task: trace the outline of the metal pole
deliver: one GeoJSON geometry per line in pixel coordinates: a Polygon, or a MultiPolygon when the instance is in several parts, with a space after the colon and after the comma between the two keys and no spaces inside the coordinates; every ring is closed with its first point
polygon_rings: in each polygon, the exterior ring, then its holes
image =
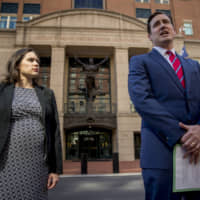
{"type": "Polygon", "coordinates": [[[88,173],[87,169],[87,165],[88,155],[86,153],[82,153],[81,156],[81,174],[87,174],[88,173]]]}
{"type": "Polygon", "coordinates": [[[118,152],[114,152],[113,155],[113,173],[119,173],[119,153],[118,152]]]}

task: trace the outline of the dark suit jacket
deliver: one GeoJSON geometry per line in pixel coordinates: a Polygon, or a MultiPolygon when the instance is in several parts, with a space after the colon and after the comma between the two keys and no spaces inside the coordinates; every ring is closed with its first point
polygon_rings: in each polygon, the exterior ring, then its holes
{"type": "Polygon", "coordinates": [[[128,86],[130,97],[134,104],[135,108],[142,118],[142,124],[141,135],[142,139],[141,150],[141,168],[153,168],[168,169],[172,168],[172,154],[173,146],[178,142],[185,132],[186,131],[179,127],[179,121],[189,125],[196,124],[200,124],[200,66],[198,62],[190,59],[185,59],[181,56],[177,55],[182,65],[185,78],[186,88],[183,88],[175,72],[168,62],[154,48],[150,53],[132,57],[130,61],[128,86]]]}
{"type": "MultiPolygon", "coordinates": [[[[60,133],[59,122],[56,103],[54,94],[52,90],[45,88],[41,86],[36,86],[35,89],[40,102],[42,108],[42,112],[43,116],[42,117],[43,123],[45,127],[45,142],[44,146],[45,150],[45,159],[48,165],[50,174],[51,172],[61,174],[62,172],[62,155],[61,146],[60,133]]],[[[0,154],[1,154],[7,141],[9,135],[9,131],[11,118],[11,110],[14,91],[14,84],[6,84],[2,83],[0,86],[0,154]]]]}

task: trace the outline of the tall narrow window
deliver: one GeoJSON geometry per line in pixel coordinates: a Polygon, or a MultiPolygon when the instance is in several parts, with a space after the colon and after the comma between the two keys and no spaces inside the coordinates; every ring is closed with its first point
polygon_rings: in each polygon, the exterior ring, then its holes
{"type": "Polygon", "coordinates": [[[0,28],[6,29],[7,27],[8,16],[1,16],[0,19],[0,28]]]}
{"type": "Polygon", "coordinates": [[[17,17],[11,16],[10,19],[9,28],[11,29],[15,29],[16,27],[16,25],[17,17]]]}
{"type": "Polygon", "coordinates": [[[74,8],[90,8],[103,9],[103,0],[74,0],[74,8]]]}
{"type": "Polygon", "coordinates": [[[186,36],[187,35],[193,35],[193,31],[192,22],[184,22],[184,25],[183,30],[186,36]]]}

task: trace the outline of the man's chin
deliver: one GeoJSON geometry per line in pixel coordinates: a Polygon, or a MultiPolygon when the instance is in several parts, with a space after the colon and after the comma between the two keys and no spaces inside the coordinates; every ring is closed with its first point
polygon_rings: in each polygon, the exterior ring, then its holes
{"type": "Polygon", "coordinates": [[[173,42],[173,38],[165,38],[161,40],[160,43],[167,44],[171,44],[173,42]]]}
{"type": "Polygon", "coordinates": [[[167,49],[171,47],[173,42],[173,40],[163,40],[159,42],[160,43],[155,46],[159,46],[163,48],[167,48],[167,49]]]}

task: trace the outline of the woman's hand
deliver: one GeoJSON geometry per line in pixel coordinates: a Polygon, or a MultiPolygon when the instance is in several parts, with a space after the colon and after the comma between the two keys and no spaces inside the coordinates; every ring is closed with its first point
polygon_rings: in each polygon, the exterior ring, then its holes
{"type": "Polygon", "coordinates": [[[51,189],[55,187],[59,179],[58,174],[54,173],[50,173],[48,176],[48,180],[47,187],[49,189],[51,189]]]}

